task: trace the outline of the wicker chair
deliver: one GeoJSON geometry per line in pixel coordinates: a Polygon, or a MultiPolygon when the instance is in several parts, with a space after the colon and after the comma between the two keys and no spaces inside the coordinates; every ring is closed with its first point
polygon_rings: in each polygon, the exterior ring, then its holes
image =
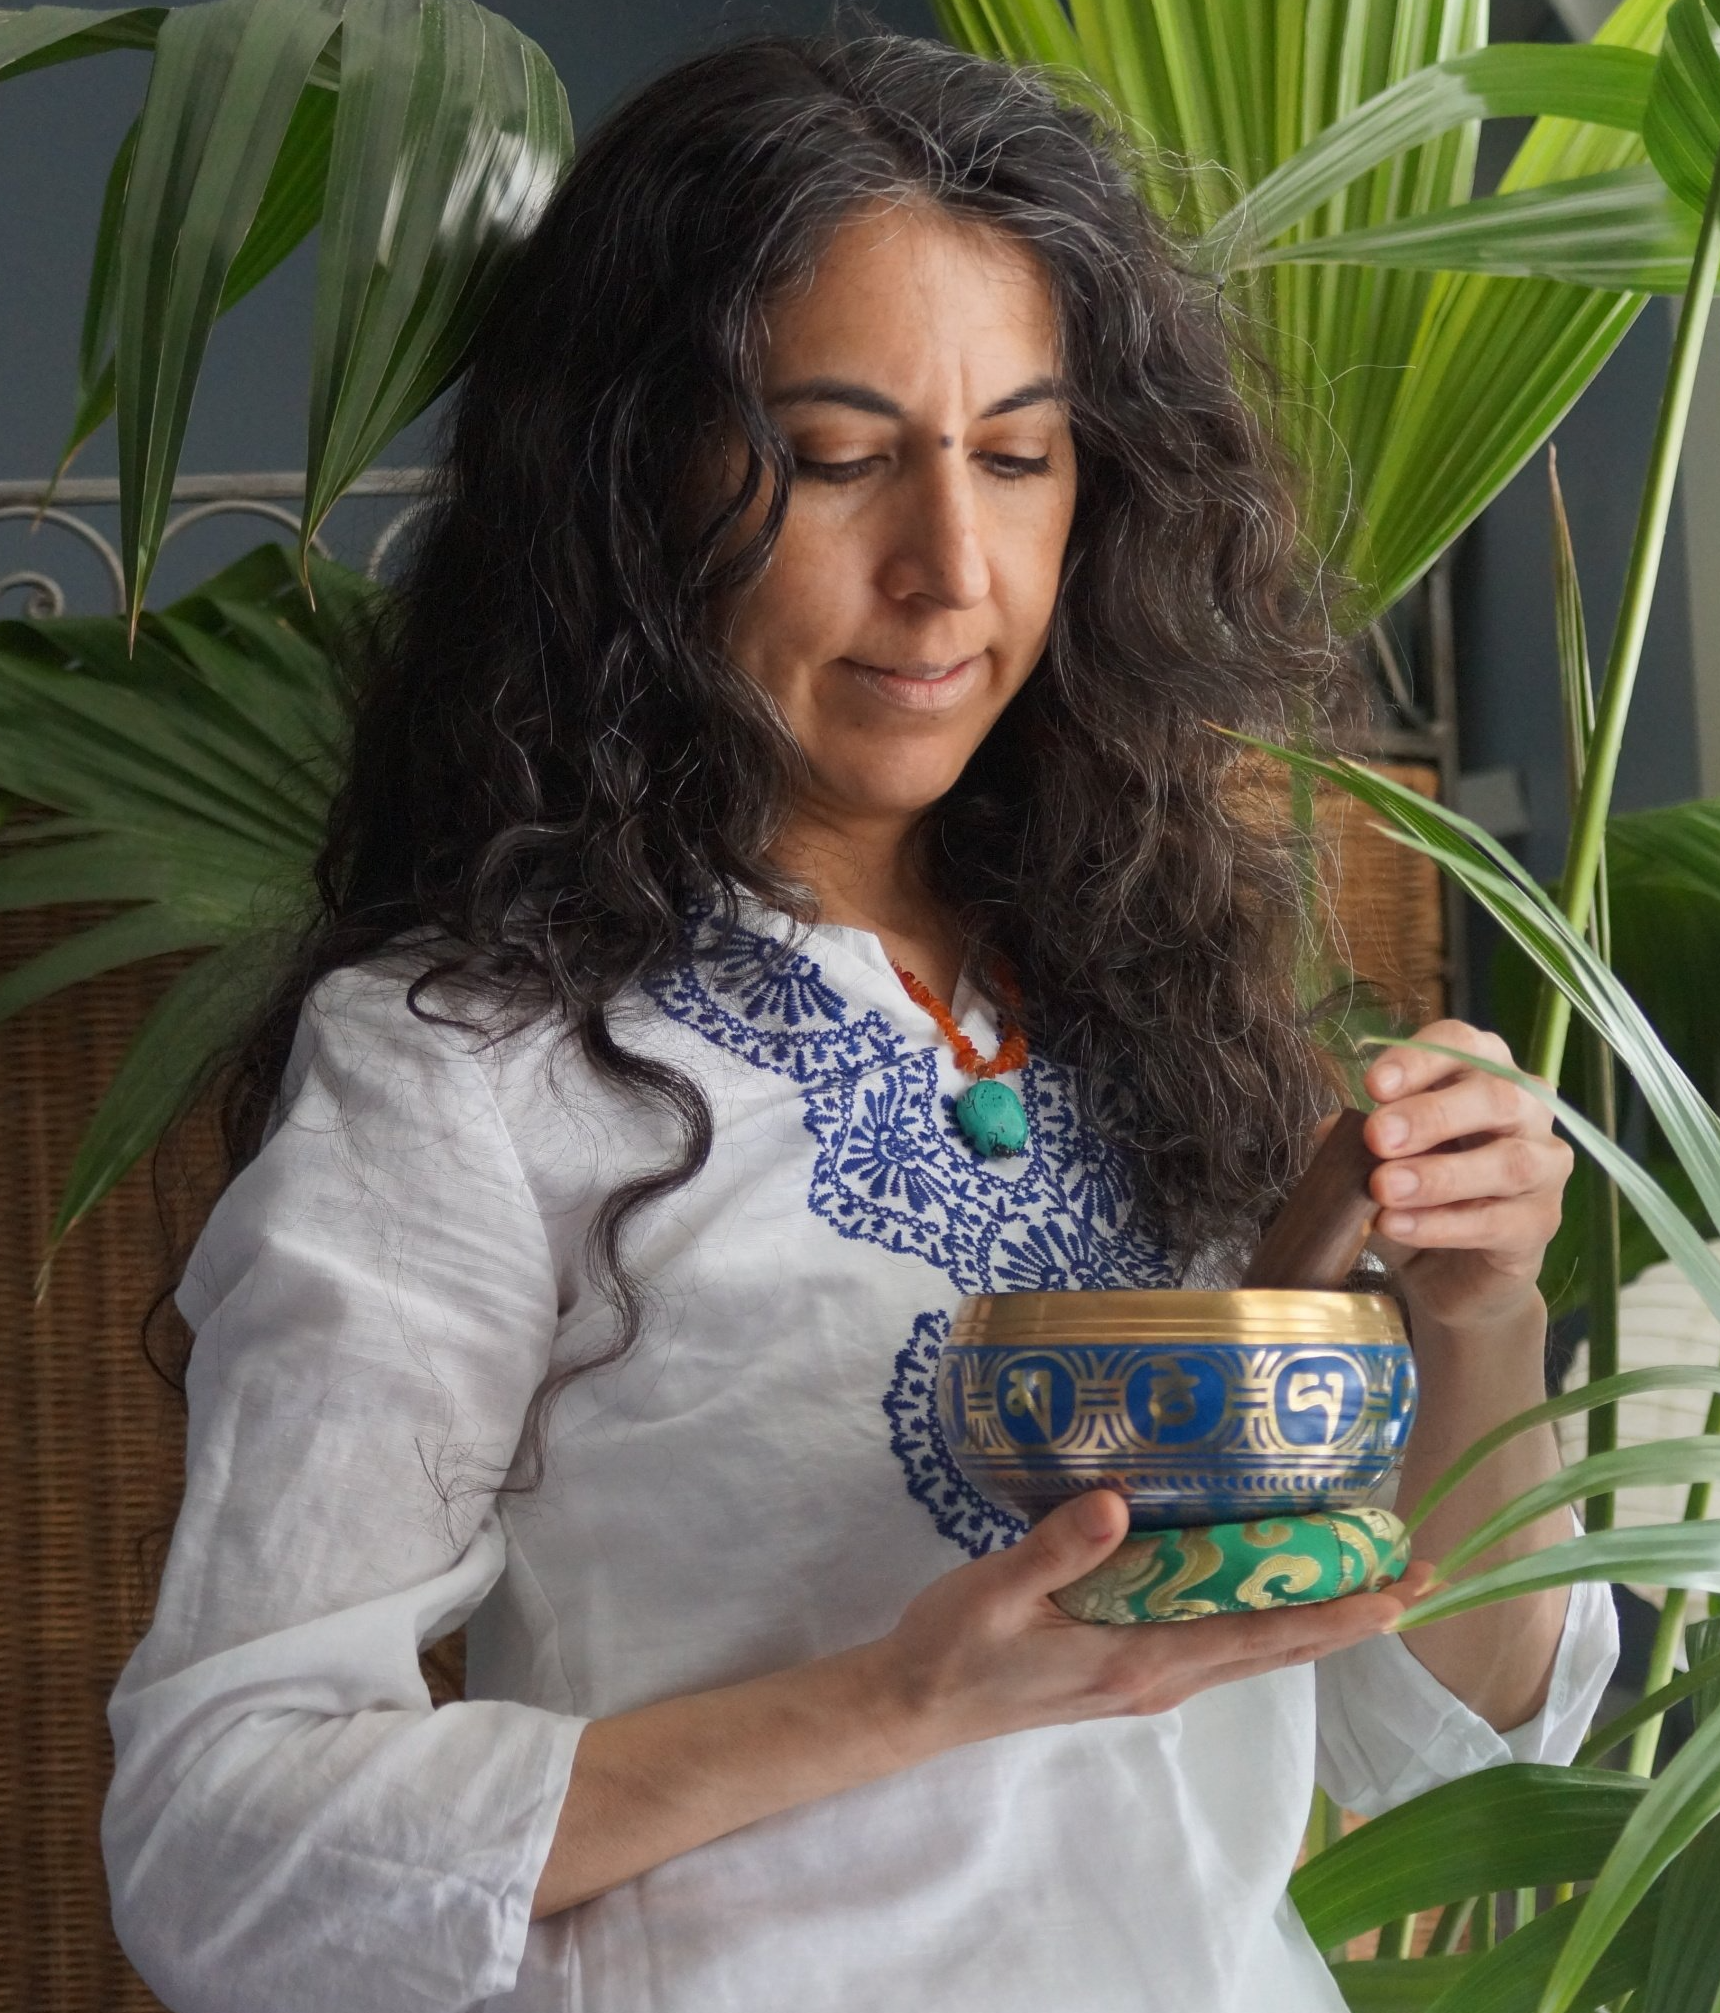
{"type": "MultiPolygon", "coordinates": [[[[140,1168],[66,1241],[41,1304],[32,1299],[37,1259],[77,1143],[136,1028],[183,961],[160,958],[91,980],[24,1013],[0,1031],[0,1125],[9,1150],[0,1160],[0,1316],[7,1342],[5,1391],[0,1396],[0,1501],[10,1554],[0,1639],[0,1953],[0,2006],[31,2013],[137,2013],[160,2004],[130,1969],[111,1932],[98,1836],[99,1813],[112,1762],[104,1705],[120,1668],[148,1623],[148,1590],[183,1487],[183,1426],[178,1404],[142,1356],[139,1322],[161,1283],[167,1256],[148,1171],[140,1168]]],[[[1351,968],[1373,979],[1418,1021],[1441,1010],[1445,966],[1440,883],[1434,867],[1373,831],[1359,808],[1345,799],[1321,807],[1341,863],[1336,916],[1351,968]]],[[[4,918],[0,965],[14,966],[94,917],[67,908],[4,918]]],[[[464,1638],[456,1634],[426,1656],[426,1671],[437,1702],[461,1694],[464,1638]]],[[[1401,767],[1390,772],[1432,795],[1433,769],[1401,767]]]]}

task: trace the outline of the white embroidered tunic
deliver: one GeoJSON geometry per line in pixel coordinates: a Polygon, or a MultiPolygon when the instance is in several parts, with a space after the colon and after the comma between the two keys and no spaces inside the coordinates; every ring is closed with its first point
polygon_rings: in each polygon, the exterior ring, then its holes
{"type": "MultiPolygon", "coordinates": [[[[214,1209],[178,1296],[193,1327],[187,1485],[154,1620],[109,1703],[118,1762],[102,1825],[115,1919],[126,1952],[174,2013],[879,2013],[1339,2013],[1341,1998],[1285,1896],[1315,1781],[1368,1814],[1477,1767],[1571,1756],[1617,1655],[1607,1591],[1575,1590],[1544,1712],[1505,1736],[1468,1711],[1394,1638],[1198,1695],[1175,1711],[997,1737],[742,1829],[537,1924],[528,1914],[589,1719],[768,1672],[878,1637],[934,1578],[1020,1533],[954,1470],[932,1408],[933,1365],[963,1294],[1175,1284],[1180,1268],[1129,1227],[1121,1166],[1078,1122],[1060,1069],[1034,1059],[1014,1081],[1032,1124],[1025,1157],[986,1163],[958,1136],[943,1105],[965,1082],[869,933],[821,925],[772,963],[789,922],[760,908],[723,957],[703,951],[627,1006],[617,1032],[699,1078],[716,1120],[709,1165],[634,1221],[627,1252],[651,1297],[642,1339],[623,1361],[574,1380],[550,1414],[549,1473],[537,1495],[497,1497],[532,1392],[549,1369],[602,1350],[614,1315],[584,1271],[586,1230],[616,1183],[666,1164],[678,1139],[538,1029],[493,1050],[412,1017],[399,972],[337,972],[306,1004],[271,1138],[214,1209]],[[417,1651],[465,1622],[467,1698],[432,1710],[417,1651]]],[[[964,984],[953,1011],[985,1054],[997,1038],[986,1002],[964,984]]]]}

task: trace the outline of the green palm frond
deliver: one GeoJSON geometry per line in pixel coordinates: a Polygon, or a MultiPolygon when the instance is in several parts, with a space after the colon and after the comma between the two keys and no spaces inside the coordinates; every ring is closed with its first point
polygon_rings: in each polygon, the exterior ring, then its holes
{"type": "Polygon", "coordinates": [[[159,548],[193,396],[213,324],[320,224],[300,570],[309,588],[309,541],[345,488],[456,375],[507,262],[572,156],[566,93],[536,43],[473,0],[208,0],[203,5],[104,12],[45,6],[0,18],[0,78],[122,46],[153,49],[146,103],[116,157],[102,208],[80,343],[77,406],[60,470],[111,412],[118,417],[122,561],[132,636],[159,548]]]}
{"type": "Polygon", "coordinates": [[[1486,45],[1486,9],[1460,0],[1420,0],[1383,8],[1361,0],[1114,0],[1072,0],[1068,16],[1051,0],[946,4],[938,9],[946,35],[991,56],[1056,65],[1071,92],[1104,95],[1143,150],[1148,195],[1196,237],[1198,256],[1227,276],[1275,370],[1274,426],[1311,474],[1310,539],[1360,586],[1359,619],[1374,617],[1401,595],[1518,470],[1598,370],[1653,290],[1683,289],[1698,228],[1693,169],[1720,100],[1695,20],[1705,0],[1627,0],[1588,46],[1486,45]],[[1472,200],[1476,134],[1483,117],[1536,116],[1495,197],[1472,200]],[[1670,6],[1678,32],[1661,51],[1670,6]]]}
{"type": "MultiPolygon", "coordinates": [[[[1519,1496],[1440,1561],[1441,1584],[1405,1618],[1404,1627],[1421,1627],[1485,1605],[1582,1580],[1646,1582],[1667,1587],[1670,1614],[1686,1588],[1720,1590],[1720,1527],[1704,1516],[1720,1400],[1712,1400],[1709,1433],[1648,1448],[1601,1451],[1519,1496]],[[1455,1578],[1500,1536],[1589,1491],[1670,1478],[1691,1483],[1690,1505],[1683,1523],[1590,1531],[1496,1567],[1455,1578]]],[[[1294,769],[1342,788],[1373,808],[1392,837],[1433,859],[1487,909],[1543,977],[1604,1040],[1639,1087],[1683,1174],[1712,1218],[1720,1204],[1720,1119],[1607,964],[1504,848],[1459,816],[1354,763],[1327,761],[1290,748],[1270,751],[1294,769]]],[[[1680,1751],[1621,1830],[1538,1986],[1537,2013],[1597,2004],[1595,1979],[1662,1878],[1688,1917],[1691,1879],[1680,1860],[1720,1814],[1720,1720],[1717,1716],[1680,1751]]],[[[1678,1205],[1629,1155],[1540,1080],[1502,1064],[1466,1056],[1468,1065],[1511,1078],[1551,1104],[1571,1136],[1611,1177],[1720,1319],[1720,1263],[1678,1205]]],[[[1504,1439],[1563,1411],[1609,1405],[1642,1379],[1720,1381],[1720,1372],[1664,1369],[1604,1379],[1506,1423],[1446,1471],[1416,1510],[1418,1520],[1504,1439]]],[[[1672,875],[1698,874],[1707,855],[1706,818],[1680,826],[1672,875]]],[[[1545,1883],[1544,1873],[1532,1881],[1478,1882],[1472,1892],[1545,1883]]],[[[1632,1745],[1651,1744],[1657,1714],[1645,1716],[1632,1745]]],[[[1669,1674],[1659,1653],[1651,1664],[1650,1686],[1664,1686],[1669,1674]]],[[[1661,1996],[1685,1972],[1663,1959],[1661,1996]]],[[[1408,1807],[1407,1827],[1433,1821],[1417,1815],[1426,1797],[1408,1807]]],[[[1452,1985],[1452,2005],[1463,2005],[1468,1976],[1452,1985]]]]}
{"type": "MultiPolygon", "coordinates": [[[[1672,1055],[1710,1103],[1720,1104],[1720,800],[1695,801],[1615,815],[1608,822],[1605,858],[1609,890],[1610,963],[1620,982],[1639,1004],[1672,1055]]],[[[1585,1303],[1591,1165],[1584,1160],[1573,1172],[1564,1219],[1548,1249],[1540,1283],[1551,1308],[1561,1314],[1585,1303]]],[[[1516,1053],[1527,1054],[1538,995],[1539,972],[1509,937],[1496,952],[1490,977],[1494,1019],[1516,1053]]],[[[1720,1233],[1646,1112],[1649,1128],[1642,1154],[1644,1164],[1706,1237],[1720,1233]]],[[[1627,1200],[1621,1214],[1620,1281],[1627,1282],[1666,1254],[1627,1200]]],[[[1583,1057],[1573,1052],[1565,1060],[1561,1091],[1593,1119],[1585,1094],[1583,1057]]]]}
{"type": "Polygon", "coordinates": [[[1289,1892],[1312,1938],[1321,1949],[1339,1945],[1388,1920],[1498,1889],[1594,1878],[1644,1796],[1646,1784],[1620,1772],[1510,1764],[1461,1778],[1375,1818],[1296,1870],[1289,1892]]]}
{"type": "Polygon", "coordinates": [[[131,649],[124,618],[48,618],[0,622],[0,794],[37,812],[0,828],[0,911],[76,902],[120,909],[0,976],[0,1021],[74,982],[154,954],[201,950],[137,1036],[80,1147],[50,1237],[54,1246],[151,1145],[261,994],[277,932],[288,935],[309,911],[312,867],[344,756],[349,700],[336,628],[377,590],[331,561],[310,559],[319,608],[309,606],[287,554],[273,544],[252,553],[161,614],[146,614],[131,649]]]}

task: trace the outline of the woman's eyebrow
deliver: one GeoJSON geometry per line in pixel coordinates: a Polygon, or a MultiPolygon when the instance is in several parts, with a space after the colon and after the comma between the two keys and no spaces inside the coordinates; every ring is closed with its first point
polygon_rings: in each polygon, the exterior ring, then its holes
{"type": "Polygon", "coordinates": [[[981,419],[997,417],[1025,408],[1045,403],[1064,404],[1068,402],[1067,382],[1054,376],[1046,375],[1033,380],[990,405],[980,415],[981,419]]]}
{"type": "MultiPolygon", "coordinates": [[[[901,419],[907,416],[900,404],[882,392],[858,382],[828,377],[812,377],[771,392],[766,401],[771,408],[804,404],[833,404],[884,418],[901,419]]],[[[1042,375],[992,403],[978,416],[984,420],[1043,403],[1061,403],[1067,400],[1064,380],[1042,375]]]]}

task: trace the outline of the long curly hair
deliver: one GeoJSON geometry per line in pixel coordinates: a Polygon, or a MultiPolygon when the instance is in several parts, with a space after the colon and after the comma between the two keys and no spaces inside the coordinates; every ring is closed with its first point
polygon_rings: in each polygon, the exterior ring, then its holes
{"type": "MultiPolygon", "coordinates": [[[[1290,474],[1239,387],[1238,338],[1215,284],[1196,273],[1142,199],[1136,162],[1104,116],[1035,75],[918,39],[753,37],[679,65],[636,93],[586,144],[515,258],[472,350],[404,576],[356,647],[358,686],[349,769],[316,871],[321,908],[222,1078],[221,1107],[230,1176],[260,1148],[306,994],[322,977],[428,929],[412,1010],[489,1035],[553,1013],[598,1075],[673,1117],[679,1154],[606,1198],[586,1258],[616,1312],[606,1363],[637,1338],[646,1290],[624,1258],[630,1219],[695,1176],[711,1148],[712,1111],[695,1078],[618,1040],[610,1010],[629,988],[683,956],[695,904],[732,920],[739,892],[810,919],[810,900],[771,857],[796,792],[796,750],[768,699],[722,652],[717,607],[765,566],[789,503],[793,458],[761,399],[762,320],[780,290],[807,281],[835,227],[860,204],[917,202],[1030,247],[1055,297],[1079,484],[1054,626],[1042,662],[919,833],[926,877],[959,919],[975,964],[1008,961],[1034,1048],[1073,1067],[1096,1120],[1133,1157],[1144,1219],[1179,1250],[1237,1236],[1261,1221],[1299,1168],[1330,1081],[1292,983],[1299,862],[1235,748],[1210,726],[1324,736],[1354,697],[1326,582],[1299,537],[1290,474]],[[746,443],[745,477],[728,500],[688,503],[699,449],[729,427],[746,443]],[[738,551],[730,537],[769,475],[770,507],[738,551]]],[[[546,1377],[527,1411],[523,1492],[542,1482],[548,1406],[584,1363],[546,1377]]]]}

